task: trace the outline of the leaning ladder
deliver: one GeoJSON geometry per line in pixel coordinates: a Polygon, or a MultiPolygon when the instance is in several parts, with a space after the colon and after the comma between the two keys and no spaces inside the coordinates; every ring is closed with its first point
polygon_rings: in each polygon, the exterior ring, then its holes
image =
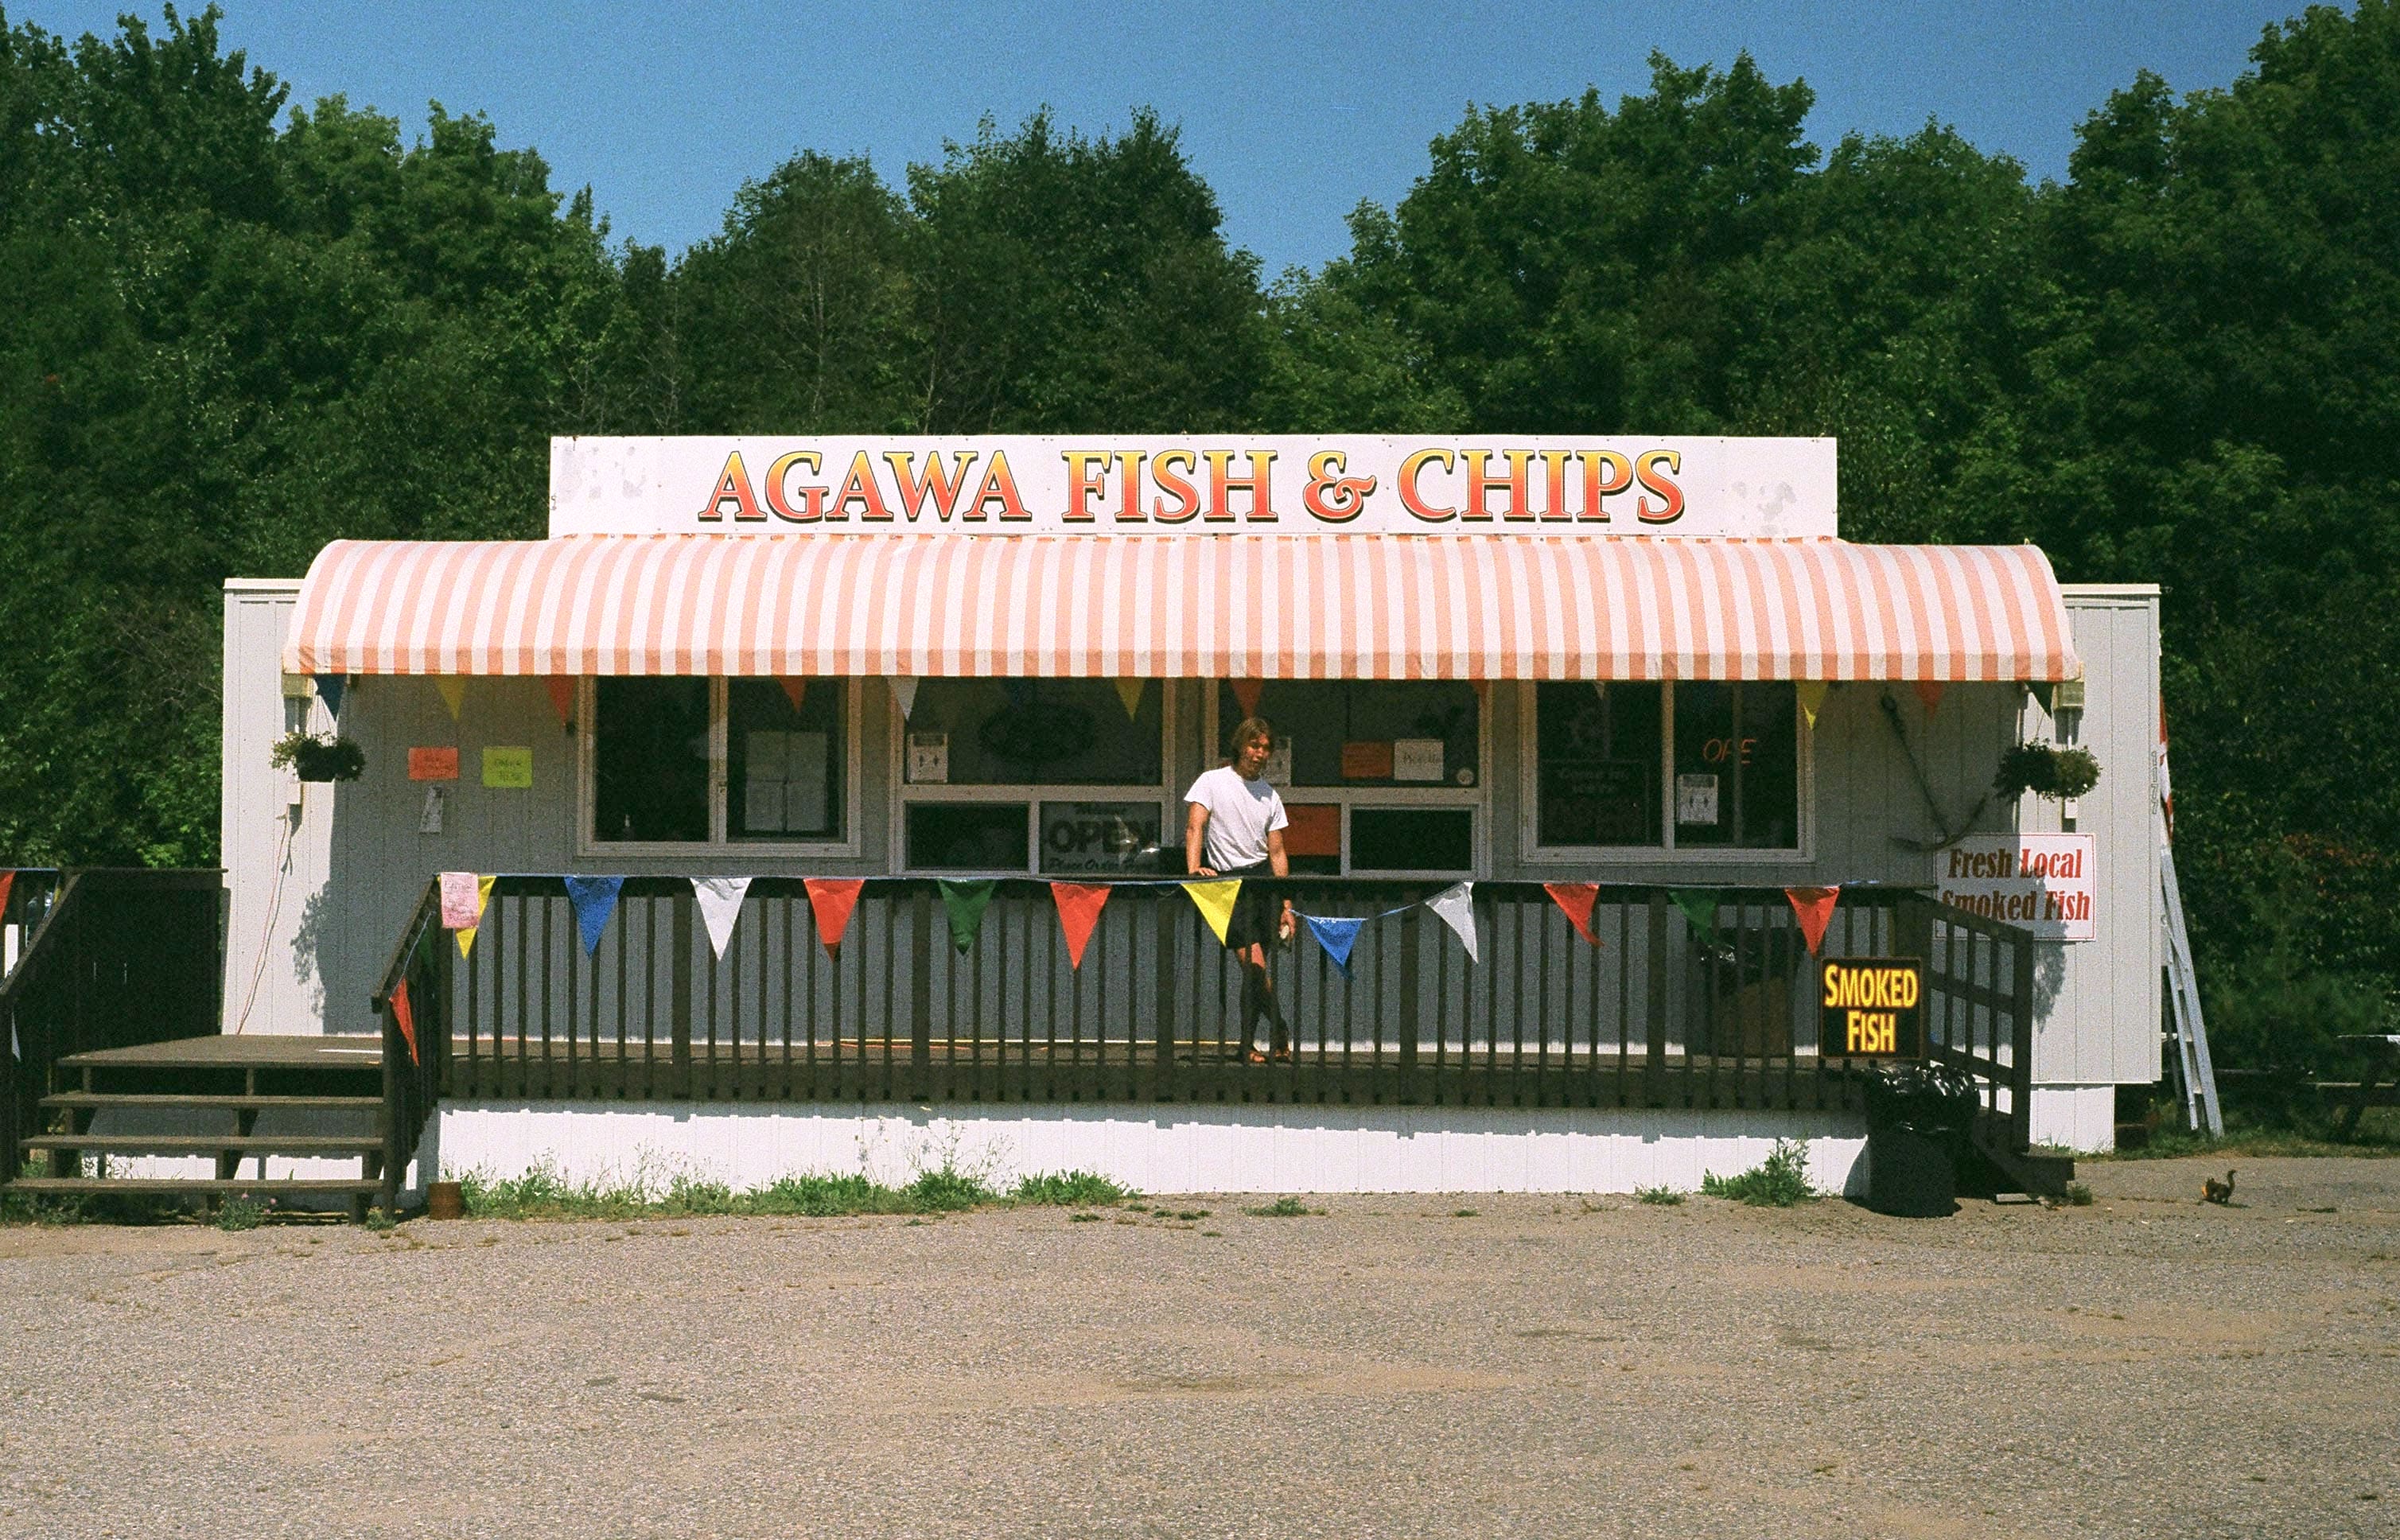
{"type": "Polygon", "coordinates": [[[2166,961],[2174,1071],[2184,1104],[2188,1128],[2217,1137],[2223,1134],[2223,1123],[2180,896],[2167,813],[2168,784],[2163,745],[2159,757],[2160,801],[2154,809],[2166,946],[2166,961]]]}

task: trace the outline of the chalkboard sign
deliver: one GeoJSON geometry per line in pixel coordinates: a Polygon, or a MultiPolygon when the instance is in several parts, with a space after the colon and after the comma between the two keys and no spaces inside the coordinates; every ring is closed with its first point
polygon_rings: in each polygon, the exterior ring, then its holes
{"type": "Polygon", "coordinates": [[[1553,758],[1545,756],[1540,768],[1539,839],[1544,845],[1643,845],[1658,843],[1659,822],[1653,791],[1658,768],[1655,760],[1553,758]]]}

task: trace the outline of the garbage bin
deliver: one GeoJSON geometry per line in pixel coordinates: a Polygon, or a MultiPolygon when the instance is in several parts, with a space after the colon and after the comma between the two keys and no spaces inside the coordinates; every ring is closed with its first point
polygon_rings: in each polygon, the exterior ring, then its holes
{"type": "Polygon", "coordinates": [[[1881,1213],[1902,1217],[1945,1217],[1955,1212],[1958,1160],[1975,1107],[1972,1083],[1963,1073],[1946,1066],[1911,1063],[1876,1068],[1867,1083],[1869,1206],[1881,1213]]]}

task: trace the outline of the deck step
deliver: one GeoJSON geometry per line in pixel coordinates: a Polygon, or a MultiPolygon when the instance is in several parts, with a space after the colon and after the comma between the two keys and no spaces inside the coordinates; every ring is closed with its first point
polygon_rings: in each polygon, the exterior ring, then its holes
{"type": "Polygon", "coordinates": [[[252,1179],[129,1178],[20,1178],[4,1185],[7,1192],[17,1194],[53,1195],[221,1193],[270,1197],[292,1195],[374,1196],[382,1190],[379,1180],[354,1179],[252,1179]]]}
{"type": "Polygon", "coordinates": [[[267,1137],[167,1135],[39,1135],[20,1140],[24,1152],[61,1151],[104,1154],[205,1155],[221,1154],[263,1155],[361,1155],[380,1153],[385,1145],[381,1136],[291,1135],[267,1137]]]}
{"type": "Polygon", "coordinates": [[[94,1110],[122,1108],[159,1108],[182,1110],[217,1110],[380,1111],[383,1104],[380,1096],[316,1096],[205,1094],[148,1094],[93,1092],[66,1092],[45,1097],[39,1105],[49,1110],[94,1110]]]}

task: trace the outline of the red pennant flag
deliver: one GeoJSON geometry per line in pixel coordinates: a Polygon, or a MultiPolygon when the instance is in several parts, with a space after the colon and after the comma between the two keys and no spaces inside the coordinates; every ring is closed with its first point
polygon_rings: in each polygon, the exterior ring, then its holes
{"type": "Polygon", "coordinates": [[[822,944],[830,954],[840,943],[864,886],[863,879],[806,879],[804,882],[822,944]]]}
{"type": "Polygon", "coordinates": [[[1233,681],[1231,687],[1246,718],[1257,715],[1263,687],[1263,681],[1251,679],[1233,681]]]}
{"type": "Polygon", "coordinates": [[[1785,889],[1787,898],[1793,906],[1810,954],[1818,955],[1838,897],[1839,887],[1793,887],[1785,889]]]}
{"type": "Polygon", "coordinates": [[[1550,882],[1544,884],[1546,890],[1588,943],[1597,946],[1602,944],[1590,928],[1589,919],[1595,906],[1599,889],[1596,883],[1550,882]]]}
{"type": "Polygon", "coordinates": [[[1914,688],[1916,693],[1923,704],[1929,718],[1937,713],[1945,687],[1942,681],[1921,680],[1915,683],[1914,688]]]}
{"type": "Polygon", "coordinates": [[[798,677],[780,677],[777,681],[786,695],[796,715],[802,710],[808,680],[798,677]]]}
{"type": "Polygon", "coordinates": [[[4,910],[12,892],[16,870],[12,868],[0,871],[0,910],[4,910]]]}
{"type": "Polygon", "coordinates": [[[545,683],[554,708],[563,725],[569,723],[572,717],[577,680],[570,676],[546,676],[545,683]]]}
{"type": "Polygon", "coordinates": [[[1068,947],[1071,967],[1079,970],[1082,958],[1099,915],[1111,892],[1108,886],[1053,881],[1050,885],[1068,947]]]}
{"type": "Polygon", "coordinates": [[[403,978],[389,996],[389,1007],[409,1050],[412,1065],[420,1064],[416,1036],[409,997],[407,982],[403,978]]]}

